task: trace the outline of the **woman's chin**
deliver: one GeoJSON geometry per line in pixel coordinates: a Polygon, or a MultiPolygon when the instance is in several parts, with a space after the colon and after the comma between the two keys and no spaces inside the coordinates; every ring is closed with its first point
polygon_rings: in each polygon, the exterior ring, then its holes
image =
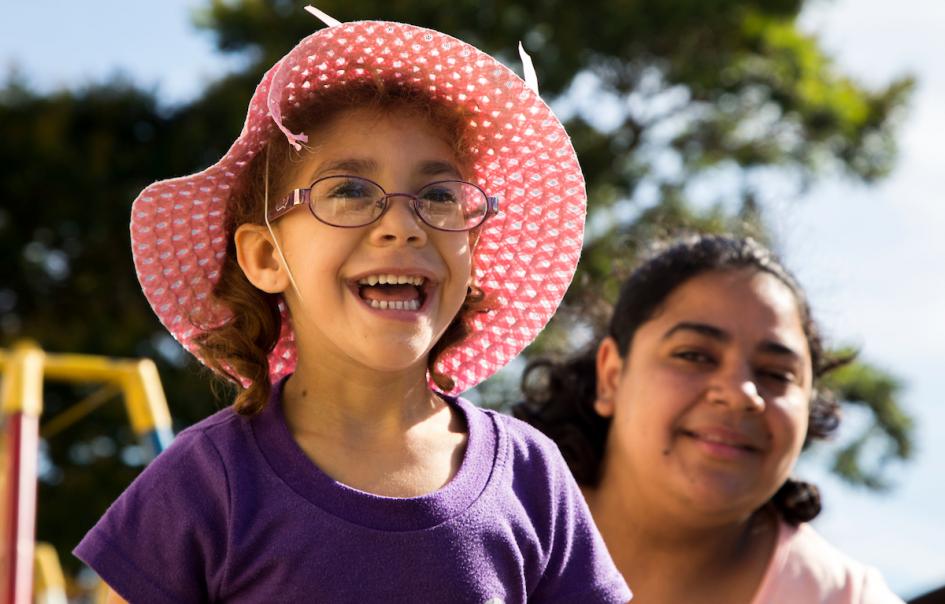
{"type": "Polygon", "coordinates": [[[690,484],[681,495],[680,500],[687,514],[695,515],[715,521],[738,521],[746,518],[763,505],[766,499],[756,495],[743,488],[728,484],[690,484]]]}

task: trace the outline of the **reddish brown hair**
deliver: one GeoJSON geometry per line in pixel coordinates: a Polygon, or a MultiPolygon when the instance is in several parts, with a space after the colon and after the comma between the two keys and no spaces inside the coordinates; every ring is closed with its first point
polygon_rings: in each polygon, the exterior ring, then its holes
{"type": "MultiPolygon", "coordinates": [[[[202,360],[213,371],[236,385],[235,408],[239,414],[250,416],[264,409],[270,393],[268,356],[278,341],[281,328],[281,295],[263,292],[250,283],[237,262],[234,238],[235,231],[242,224],[264,224],[264,188],[268,161],[270,197],[277,199],[288,192],[287,178],[299,156],[286,142],[282,133],[275,130],[268,144],[268,151],[260,151],[245,169],[240,184],[228,202],[225,226],[228,244],[219,279],[214,289],[214,296],[231,311],[231,317],[221,325],[205,329],[194,340],[202,360]]],[[[352,85],[329,90],[318,97],[307,111],[297,111],[285,123],[292,132],[314,133],[346,110],[368,108],[381,113],[404,111],[423,117],[446,135],[463,170],[471,166],[475,152],[467,138],[468,116],[457,108],[435,101],[422,91],[403,86],[389,87],[378,81],[369,81],[361,85],[352,85]]],[[[444,392],[454,388],[454,379],[435,370],[436,361],[446,350],[462,341],[470,333],[469,320],[472,315],[488,311],[486,293],[474,286],[469,289],[460,310],[428,355],[427,368],[434,383],[444,392]]]]}

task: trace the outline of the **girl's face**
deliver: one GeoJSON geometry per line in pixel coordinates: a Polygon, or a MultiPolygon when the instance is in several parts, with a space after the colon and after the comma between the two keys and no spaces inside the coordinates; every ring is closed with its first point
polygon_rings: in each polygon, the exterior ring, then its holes
{"type": "MultiPolygon", "coordinates": [[[[299,352],[320,363],[332,357],[380,371],[396,371],[425,368],[427,354],[460,309],[472,274],[469,233],[437,231],[423,223],[412,211],[408,197],[392,197],[385,215],[368,226],[342,229],[319,222],[306,208],[291,212],[272,225],[302,297],[287,283],[282,283],[291,314],[299,352]]],[[[356,108],[343,113],[310,135],[311,152],[295,167],[287,189],[304,188],[320,177],[340,175],[362,176],[381,185],[385,191],[413,193],[432,181],[462,178],[458,161],[444,134],[422,118],[401,109],[382,113],[356,108]]]]}
{"type": "Polygon", "coordinates": [[[705,273],[688,280],[670,294],[652,319],[642,324],[635,333],[626,359],[620,358],[613,340],[605,340],[598,352],[598,413],[613,418],[605,455],[604,481],[614,480],[628,496],[648,498],[662,509],[677,511],[685,518],[700,516],[717,521],[742,519],[766,502],[788,477],[805,439],[812,388],[811,357],[794,295],[780,280],[766,273],[746,269],[705,273]]]}

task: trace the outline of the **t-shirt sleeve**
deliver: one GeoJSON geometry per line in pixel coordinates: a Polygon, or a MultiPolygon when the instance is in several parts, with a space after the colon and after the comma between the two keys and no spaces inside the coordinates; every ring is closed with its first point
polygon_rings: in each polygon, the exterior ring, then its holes
{"type": "Polygon", "coordinates": [[[133,604],[137,602],[161,603],[200,602],[215,600],[223,577],[226,550],[228,486],[224,467],[215,446],[202,431],[181,433],[169,448],[158,456],[111,506],[72,552],[97,572],[114,591],[133,604]]]}
{"type": "Polygon", "coordinates": [[[860,604],[905,604],[903,600],[892,592],[879,571],[872,567],[867,567],[863,577],[861,592],[860,604]]]}
{"type": "Polygon", "coordinates": [[[528,601],[547,603],[605,603],[624,604],[632,598],[626,582],[615,566],[595,525],[582,495],[557,447],[549,441],[548,462],[550,486],[549,494],[553,497],[551,539],[546,567],[539,585],[528,601]]]}

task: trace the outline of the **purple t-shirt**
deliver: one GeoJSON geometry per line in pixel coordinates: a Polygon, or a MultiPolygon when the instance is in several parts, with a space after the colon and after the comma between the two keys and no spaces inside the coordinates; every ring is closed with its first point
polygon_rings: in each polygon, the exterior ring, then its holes
{"type": "Polygon", "coordinates": [[[134,602],[437,602],[487,604],[522,602],[627,602],[631,594],[608,554],[579,491],[555,445],[531,427],[508,416],[477,408],[461,398],[448,401],[466,417],[468,441],[462,464],[451,481],[435,493],[413,498],[380,497],[345,486],[319,470],[294,441],[283,418],[280,383],[263,413],[249,420],[225,409],[180,433],[171,447],[155,459],[109,509],[74,551],[123,597],[134,602]]]}

